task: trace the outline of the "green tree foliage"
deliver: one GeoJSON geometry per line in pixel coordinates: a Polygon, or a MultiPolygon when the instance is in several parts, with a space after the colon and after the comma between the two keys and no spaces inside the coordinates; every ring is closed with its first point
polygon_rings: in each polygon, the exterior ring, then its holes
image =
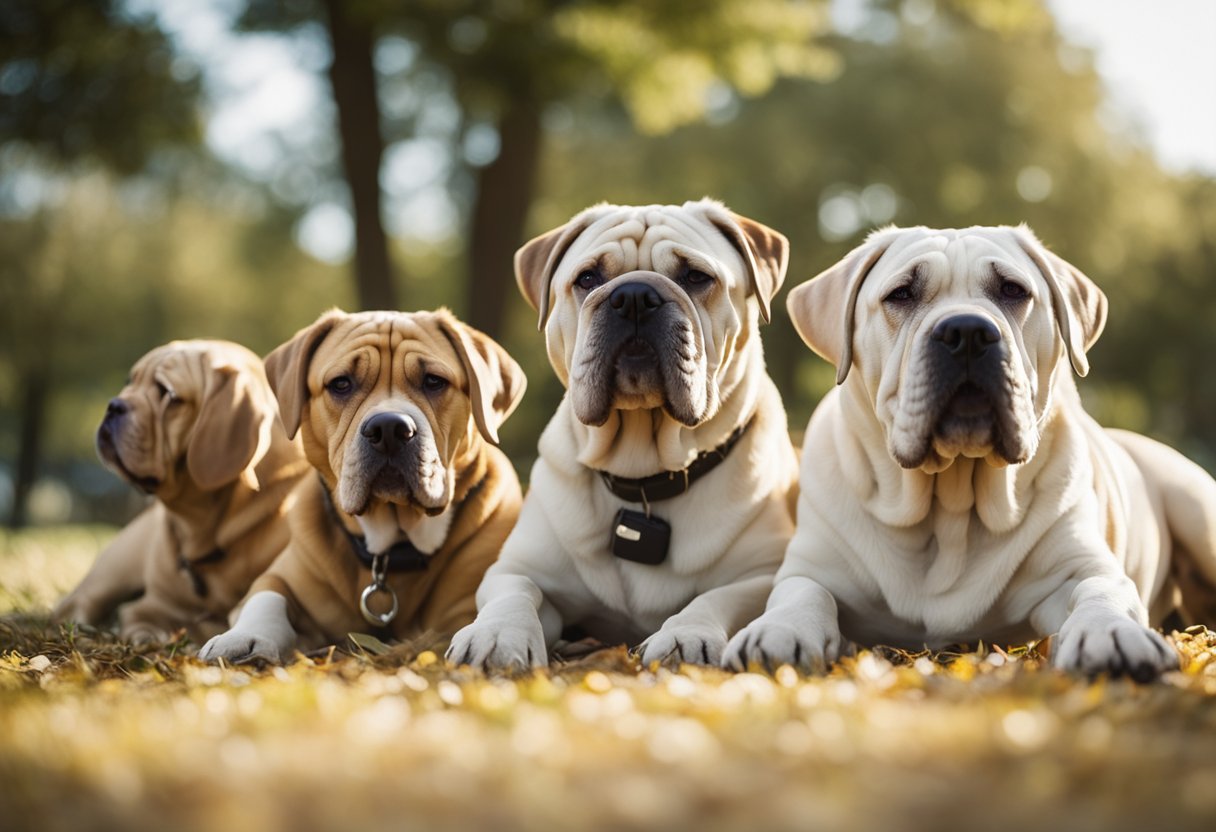
{"type": "Polygon", "coordinates": [[[16,140],[35,148],[60,164],[93,159],[120,173],[131,174],[141,169],[152,152],[167,143],[193,143],[199,136],[196,103],[199,85],[197,69],[173,54],[166,37],[149,18],[131,18],[117,0],[8,0],[0,6],[0,137],[6,143],[16,140]]]}

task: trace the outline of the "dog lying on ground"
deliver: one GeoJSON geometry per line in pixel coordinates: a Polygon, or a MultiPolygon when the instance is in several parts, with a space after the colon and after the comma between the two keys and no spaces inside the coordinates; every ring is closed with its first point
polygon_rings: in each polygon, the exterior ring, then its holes
{"type": "Polygon", "coordinates": [[[300,432],[307,457],[316,471],[297,487],[290,515],[291,542],[253,586],[231,630],[209,641],[199,653],[205,660],[285,659],[294,648],[310,649],[370,628],[399,639],[431,632],[449,634],[474,618],[474,590],[517,519],[521,498],[518,480],[507,458],[495,446],[498,428],[522,398],[526,380],[520,368],[497,343],[443,311],[408,313],[378,312],[347,314],[333,310],[270,354],[265,365],[289,436],[300,432]]]}
{"type": "Polygon", "coordinates": [[[551,364],[568,391],[543,434],[520,520],[477,592],[478,620],[455,635],[447,655],[450,661],[489,669],[543,666],[564,627],[574,627],[603,642],[642,643],[643,661],[677,660],[716,665],[732,633],[760,612],[791,531],[796,462],[780,395],[765,370],[758,327],[785,275],[788,245],[783,236],[708,199],[677,206],[596,206],[524,246],[516,255],[517,280],[526,299],[538,310],[551,364]]]}
{"type": "Polygon", "coordinates": [[[86,577],[54,610],[55,618],[96,625],[105,622],[118,608],[121,636],[139,642],[168,640],[173,632],[184,627],[191,638],[201,641],[225,629],[228,614],[287,542],[284,500],[308,468],[298,445],[288,439],[279,422],[276,404],[259,357],[237,344],[221,341],[174,341],[151,351],[134,365],[128,383],[110,403],[97,433],[97,452],[108,468],[157,500],[132,521],[100,555],[86,577]]]}
{"type": "Polygon", "coordinates": [[[726,665],[791,663],[811,670],[837,658],[842,636],[857,642],[917,648],[967,642],[1018,643],[1055,633],[1051,660],[1065,670],[1149,679],[1179,664],[1168,641],[1150,628],[1175,606],[1180,589],[1184,606],[1203,615],[1216,611],[1216,482],[1172,449],[1133,433],[1102,430],[1082,408],[1072,373],[1087,374],[1087,352],[1104,328],[1107,298],[1084,274],[1046,249],[1024,226],[956,230],[890,229],[877,232],[843,261],[790,293],[787,308],[806,344],[837,367],[839,387],[827,395],[810,420],[803,455],[797,526],[764,616],[733,637],[726,665]]]}

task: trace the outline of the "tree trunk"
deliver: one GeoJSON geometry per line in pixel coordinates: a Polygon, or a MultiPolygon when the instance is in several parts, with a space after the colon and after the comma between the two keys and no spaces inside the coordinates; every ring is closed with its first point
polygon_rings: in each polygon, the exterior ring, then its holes
{"type": "Polygon", "coordinates": [[[480,171],[466,261],[469,265],[467,314],[471,324],[495,338],[501,338],[506,328],[510,298],[514,293],[513,255],[516,249],[523,243],[528,210],[533,198],[542,139],[539,107],[531,100],[517,99],[510,103],[499,122],[500,150],[498,157],[480,171]]]}
{"type": "Polygon", "coordinates": [[[9,528],[16,529],[24,527],[28,521],[28,501],[37,478],[41,454],[41,447],[50,390],[49,375],[36,368],[29,368],[22,376],[20,388],[24,394],[21,407],[19,448],[14,481],[13,497],[8,522],[9,528]]]}
{"type": "Polygon", "coordinates": [[[359,304],[364,309],[396,309],[397,301],[387,241],[382,222],[379,176],[384,147],[373,57],[374,39],[370,22],[351,14],[349,4],[339,0],[325,0],[333,57],[329,72],[337,112],[344,170],[351,194],[355,227],[355,277],[359,304]]]}

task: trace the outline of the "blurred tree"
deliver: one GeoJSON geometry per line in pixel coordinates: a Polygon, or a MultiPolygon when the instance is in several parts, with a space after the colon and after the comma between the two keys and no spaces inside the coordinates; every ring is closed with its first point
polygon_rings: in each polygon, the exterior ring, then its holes
{"type": "Polygon", "coordinates": [[[322,20],[329,32],[334,59],[330,71],[357,223],[367,228],[356,235],[356,279],[364,306],[393,296],[389,273],[376,265],[387,260],[379,212],[380,194],[373,167],[382,157],[381,116],[372,114],[376,36],[399,35],[418,52],[406,71],[416,75],[436,72],[447,79],[467,130],[478,130],[497,146],[474,170],[465,248],[467,319],[490,334],[501,335],[512,285],[512,254],[521,243],[533,198],[544,133],[541,120],[548,106],[561,100],[617,98],[642,134],[659,134],[706,117],[714,101],[735,91],[746,96],[762,95],[782,76],[825,77],[837,71],[836,58],[817,43],[826,26],[825,4],[819,0],[679,0],[675,2],[623,4],[609,0],[536,0],[488,3],[477,0],[425,0],[405,5],[366,1],[252,0],[241,21],[245,28],[283,30],[322,20]]]}
{"type": "Polygon", "coordinates": [[[199,137],[197,105],[199,82],[196,68],[173,53],[167,37],[149,17],[132,17],[118,0],[8,0],[0,6],[0,142],[19,142],[42,153],[55,162],[99,161],[114,171],[130,175],[142,168],[152,152],[165,143],[194,143],[199,137]]]}
{"type": "MultiPolygon", "coordinates": [[[[56,166],[98,163],[121,173],[135,173],[164,143],[194,143],[199,137],[196,103],[199,87],[196,70],[173,55],[166,37],[149,18],[132,17],[117,0],[8,0],[0,6],[0,156],[6,163],[0,177],[0,193],[8,210],[28,210],[29,194],[46,184],[46,177],[56,166]],[[29,166],[17,180],[13,177],[20,161],[29,166]]],[[[4,266],[4,302],[0,328],[5,334],[5,358],[15,379],[13,387],[22,404],[13,499],[8,523],[16,528],[25,522],[28,496],[37,475],[47,410],[58,365],[56,343],[71,334],[62,327],[68,280],[45,274],[36,280],[30,265],[51,230],[34,222],[25,243],[4,266]],[[22,349],[36,339],[41,349],[22,349]]]]}
{"type": "Polygon", "coordinates": [[[398,306],[387,240],[381,216],[380,168],[384,150],[374,62],[374,37],[372,22],[363,5],[342,0],[322,0],[332,51],[329,76],[335,102],[345,175],[350,189],[355,231],[354,274],[360,306],[364,309],[392,309],[398,306]]]}

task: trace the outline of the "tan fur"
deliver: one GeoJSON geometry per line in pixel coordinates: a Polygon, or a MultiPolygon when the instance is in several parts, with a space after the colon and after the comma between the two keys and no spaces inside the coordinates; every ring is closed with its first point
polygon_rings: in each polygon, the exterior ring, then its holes
{"type": "Polygon", "coordinates": [[[291,648],[307,649],[342,639],[347,633],[372,629],[359,610],[360,594],[371,582],[370,570],[357,559],[347,532],[365,537],[370,551],[379,552],[406,538],[430,556],[425,571],[389,573],[388,582],[401,606],[388,634],[405,639],[428,631],[449,634],[474,617],[474,590],[517,518],[521,497],[517,478],[506,456],[488,443],[522,396],[525,380],[519,366],[493,341],[445,312],[347,314],[333,310],[268,356],[266,367],[289,429],[298,426],[305,452],[316,472],[298,486],[290,514],[291,540],[284,552],[250,588],[249,599],[267,591],[286,598],[293,643],[256,648],[257,639],[243,636],[239,617],[231,631],[203,648],[203,658],[287,657],[291,648]],[[407,411],[426,424],[419,429],[435,456],[423,465],[433,474],[413,491],[387,497],[373,489],[365,500],[350,497],[368,490],[352,480],[363,476],[354,461],[359,453],[360,428],[371,415],[407,411]],[[338,374],[354,378],[358,390],[348,398],[335,398],[325,386],[338,374]],[[439,374],[451,382],[445,392],[431,396],[421,387],[425,374],[439,374]]]}
{"type": "Polygon", "coordinates": [[[217,341],[178,341],[155,349],[138,362],[117,400],[130,409],[124,427],[114,435],[115,457],[106,461],[119,475],[150,490],[157,500],[130,523],[102,553],[79,586],[56,606],[56,618],[98,625],[135,594],[143,596],[119,609],[121,635],[132,640],[165,640],[182,627],[193,640],[204,640],[225,628],[227,615],[287,542],[284,500],[307,469],[298,444],[288,439],[277,418],[277,408],[258,357],[239,345],[217,341]],[[191,567],[207,588],[201,597],[179,558],[194,562],[219,548],[223,557],[191,567]]]}

